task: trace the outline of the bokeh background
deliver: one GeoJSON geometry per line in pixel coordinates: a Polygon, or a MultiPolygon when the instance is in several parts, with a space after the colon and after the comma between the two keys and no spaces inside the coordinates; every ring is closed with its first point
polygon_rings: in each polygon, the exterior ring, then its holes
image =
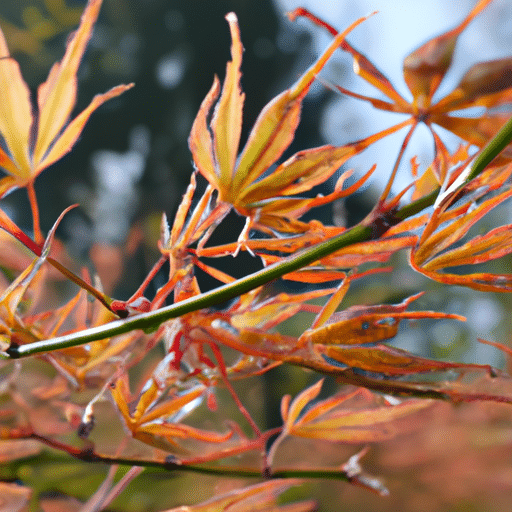
{"type": "MultiPolygon", "coordinates": [[[[188,131],[215,74],[223,78],[231,40],[224,14],[234,10],[239,19],[244,46],[243,85],[246,94],[243,140],[262,107],[277,93],[290,85],[331,41],[328,35],[308,22],[289,23],[284,12],[304,5],[340,29],[358,17],[378,9],[379,13],[350,35],[350,41],[394,81],[400,93],[407,94],[401,76],[402,59],[429,38],[458,24],[475,4],[475,0],[432,0],[426,3],[415,0],[340,0],[336,2],[315,0],[106,0],[81,69],[77,110],[83,109],[94,95],[120,83],[136,82],[135,88],[102,106],[91,118],[74,150],[37,179],[36,188],[41,209],[43,230],[47,231],[64,208],[75,201],[82,205],[65,217],[58,235],[65,240],[72,255],[98,270],[107,291],[124,300],[134,291],[158,257],[156,245],[162,211],[172,218],[190,177],[192,165],[187,143],[188,131]]],[[[469,316],[466,326],[443,321],[402,331],[394,344],[423,355],[505,366],[505,360],[495,349],[476,343],[477,336],[507,344],[511,334],[509,318],[511,307],[509,296],[496,297],[462,289],[446,290],[409,270],[403,259],[395,273],[354,288],[351,302],[366,303],[400,299],[422,288],[430,292],[420,306],[469,316]]],[[[77,24],[86,1],[70,0],[1,0],[0,23],[14,57],[19,61],[25,79],[33,91],[44,81],[53,62],[61,58],[68,35],[77,24]]],[[[304,103],[302,122],[289,153],[326,143],[342,144],[361,138],[397,122],[394,116],[377,112],[368,106],[332,93],[318,83],[304,103]]],[[[453,69],[438,93],[448,92],[471,64],[508,55],[512,46],[512,3],[508,0],[497,0],[460,36],[453,69]]],[[[387,178],[404,134],[398,133],[351,162],[357,177],[377,161],[379,170],[364,193],[318,213],[320,220],[350,225],[364,217],[387,178]]],[[[342,484],[324,488],[326,510],[339,510],[336,499],[344,495],[344,510],[361,510],[361,499],[373,510],[396,510],[397,499],[385,503],[342,484]]],[[[329,62],[322,76],[327,81],[368,95],[376,92],[352,74],[350,58],[340,53],[329,62]]],[[[390,473],[395,486],[401,487],[414,460],[413,440],[408,452],[401,444],[405,457],[394,460],[372,456],[377,472],[390,473]]],[[[408,158],[416,153],[424,166],[433,158],[431,138],[421,129],[413,140],[397,182],[397,191],[409,181],[408,158]]],[[[23,192],[16,192],[4,199],[1,206],[22,226],[30,231],[29,207],[23,192]]],[[[442,510],[481,510],[457,508],[466,498],[472,503],[475,483],[470,480],[442,503],[442,510]]],[[[223,263],[236,276],[258,269],[259,262],[246,256],[223,263]]],[[[428,482],[436,485],[436,473],[428,473],[415,488],[417,503],[406,510],[437,510],[420,504],[428,482]]],[[[233,214],[224,233],[238,233],[244,222],[233,214]]],[[[278,402],[267,404],[267,426],[276,423],[278,402]]],[[[292,393],[298,391],[309,378],[293,373],[292,393]]],[[[503,207],[495,215],[504,224],[510,216],[510,207],[503,207]]],[[[217,284],[200,274],[201,286],[205,290],[217,284]]],[[[274,378],[288,382],[291,374],[281,373],[274,378]]],[[[154,284],[155,289],[166,280],[164,273],[154,284]]],[[[275,380],[265,382],[267,391],[277,384],[275,380]]],[[[218,235],[213,242],[233,241],[218,235]]],[[[266,392],[259,388],[254,400],[266,392]]],[[[510,259],[500,264],[510,269],[510,259]]],[[[480,475],[492,470],[485,465],[480,475]]],[[[455,413],[443,409],[445,417],[455,413]]]]}

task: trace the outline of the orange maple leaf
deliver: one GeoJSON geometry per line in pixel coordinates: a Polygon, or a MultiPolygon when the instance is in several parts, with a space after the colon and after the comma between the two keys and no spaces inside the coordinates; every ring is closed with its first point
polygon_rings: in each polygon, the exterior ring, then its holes
{"type": "Polygon", "coordinates": [[[366,443],[390,439],[399,433],[398,428],[394,428],[393,422],[431,406],[434,401],[413,399],[394,405],[384,405],[376,406],[369,397],[374,397],[361,388],[357,388],[351,393],[343,392],[321,401],[315,401],[320,392],[324,378],[315,384],[301,392],[291,403],[288,395],[284,397],[281,406],[281,412],[285,423],[283,434],[329,441],[348,443],[366,443]],[[362,398],[368,403],[366,407],[356,407],[349,401],[355,397],[362,398]],[[304,410],[309,403],[310,406],[304,414],[304,410]]]}
{"type": "Polygon", "coordinates": [[[411,252],[410,257],[411,266],[419,272],[436,281],[447,284],[464,286],[481,291],[508,292],[512,291],[512,276],[508,273],[496,274],[485,272],[468,273],[464,267],[482,264],[506,256],[512,252],[512,224],[499,226],[483,234],[478,235],[462,243],[472,228],[492,210],[512,196],[512,186],[501,187],[509,181],[512,174],[512,164],[488,166],[483,173],[462,186],[457,186],[458,181],[464,176],[464,171],[470,168],[464,163],[454,170],[447,180],[453,182],[446,190],[441,192],[434,206],[434,210],[422,233],[418,243],[411,252]],[[459,273],[448,272],[444,270],[456,267],[463,270],[459,273]]]}
{"type": "Polygon", "coordinates": [[[191,389],[182,394],[178,394],[163,402],[157,402],[162,396],[153,380],[149,382],[147,388],[142,391],[132,412],[128,404],[129,392],[126,375],[117,380],[112,389],[112,396],[128,429],[136,439],[155,447],[181,449],[176,439],[193,439],[205,442],[220,443],[226,441],[233,435],[233,431],[229,430],[223,434],[211,431],[206,431],[173,421],[173,416],[181,411],[183,407],[193,402],[204,394],[205,389],[202,385],[191,389]]]}
{"type": "MultiPolygon", "coordinates": [[[[354,72],[384,94],[390,101],[374,98],[351,92],[339,86],[334,86],[340,92],[368,102],[377,109],[410,115],[409,120],[394,127],[400,129],[407,125],[411,126],[405,137],[389,182],[381,197],[387,197],[405,149],[418,124],[423,123],[430,131],[435,140],[436,155],[442,153],[448,156],[448,151],[434,129],[434,125],[444,128],[471,144],[481,147],[494,136],[510,115],[488,111],[512,103],[512,86],[510,78],[512,70],[512,57],[476,64],[469,69],[452,92],[438,102],[433,102],[433,96],[450,68],[457,40],[459,36],[467,26],[492,0],[480,0],[468,15],[458,26],[430,40],[406,57],[403,64],[403,77],[413,97],[412,103],[408,101],[398,93],[388,78],[362,54],[344,40],[339,47],[353,56],[354,72]],[[449,114],[472,107],[483,107],[487,110],[481,117],[467,117],[449,114]]],[[[288,14],[291,20],[303,15],[336,36],[337,30],[305,9],[299,8],[288,14]]],[[[436,182],[431,181],[430,191],[423,185],[424,191],[429,192],[444,182],[446,169],[443,165],[434,168],[436,182]]],[[[384,137],[389,133],[389,129],[374,135],[384,137]]]]}
{"type": "MultiPolygon", "coordinates": [[[[341,185],[327,198],[317,198],[309,199],[290,197],[308,190],[325,181],[347,160],[367,147],[373,140],[363,140],[339,148],[329,145],[298,152],[267,174],[270,167],[274,165],[291,143],[300,119],[302,102],[316,76],[346,35],[366,18],[359,19],[338,35],[328,48],[294,85],[280,94],[268,103],[259,115],[237,162],[241,130],[243,105],[245,97],[240,86],[242,54],[243,50],[236,15],[230,12],[226,17],[230,27],[232,42],[231,52],[232,60],[227,65],[226,77],[221,92],[219,79],[215,77],[213,85],[204,100],[191,129],[189,145],[197,169],[219,193],[218,202],[230,204],[241,214],[250,219],[246,231],[255,225],[272,230],[297,231],[290,221],[286,227],[286,219],[295,219],[310,208],[344,196],[353,191],[353,186],[348,190],[341,190],[341,185]],[[214,114],[209,124],[208,119],[215,103],[214,114]]],[[[368,177],[368,172],[358,184],[368,177]]]]}
{"type": "Polygon", "coordinates": [[[34,180],[41,172],[70,151],[77,140],[90,116],[101,104],[131,88],[134,84],[120,85],[102,94],[96,95],[88,107],[69,123],[68,121],[76,102],[77,86],[77,72],[100,9],[103,0],[89,0],[81,18],[80,26],[68,43],[62,62],[54,64],[46,81],[39,86],[37,93],[37,107],[32,105],[29,88],[22,77],[18,63],[10,56],[5,37],[0,29],[0,133],[4,140],[7,150],[0,148],[0,165],[9,175],[0,180],[0,198],[15,187],[31,187],[34,180]]]}

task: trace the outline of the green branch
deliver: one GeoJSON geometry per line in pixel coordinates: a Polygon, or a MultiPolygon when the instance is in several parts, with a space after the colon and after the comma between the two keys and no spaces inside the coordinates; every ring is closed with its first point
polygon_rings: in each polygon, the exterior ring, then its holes
{"type": "MultiPolygon", "coordinates": [[[[25,357],[36,354],[80,345],[137,330],[152,331],[164,322],[204,308],[212,307],[237,297],[269,282],[279,278],[288,273],[296,271],[348,246],[377,238],[382,234],[382,226],[379,227],[379,221],[385,221],[388,228],[434,204],[439,192],[438,188],[429,194],[393,212],[383,212],[382,217],[373,218],[373,223],[368,225],[363,222],[349,229],[340,235],[286,258],[259,271],[213,290],[177,303],[156,310],[89,329],[51,339],[18,346],[13,344],[0,356],[5,359],[25,357]]],[[[472,179],[483,171],[488,164],[512,141],[512,117],[482,150],[473,162],[466,182],[472,179]]]]}
{"type": "Polygon", "coordinates": [[[480,174],[506,147],[508,145],[512,142],[512,116],[502,127],[496,135],[491,139],[480,153],[476,157],[472,164],[472,169],[467,177],[466,181],[470,181],[480,174]]]}

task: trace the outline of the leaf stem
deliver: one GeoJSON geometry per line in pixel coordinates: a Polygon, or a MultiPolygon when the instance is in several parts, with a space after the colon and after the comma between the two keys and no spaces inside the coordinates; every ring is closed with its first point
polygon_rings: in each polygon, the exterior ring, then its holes
{"type": "Polygon", "coordinates": [[[33,223],[34,242],[40,247],[44,244],[44,238],[42,234],[40,226],[40,222],[39,209],[33,181],[29,181],[26,187],[29,201],[32,213],[33,223]]]}
{"type": "Polygon", "coordinates": [[[95,298],[109,310],[111,311],[111,307],[112,299],[98,290],[78,276],[64,266],[56,260],[50,257],[48,257],[46,261],[59,271],[70,280],[86,291],[95,298]]]}

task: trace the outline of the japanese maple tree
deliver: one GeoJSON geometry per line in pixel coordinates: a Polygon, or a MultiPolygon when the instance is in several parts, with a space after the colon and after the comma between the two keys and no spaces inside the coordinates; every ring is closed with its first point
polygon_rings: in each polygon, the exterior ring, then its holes
{"type": "MultiPolygon", "coordinates": [[[[1,242],[12,257],[1,264],[7,278],[0,296],[0,451],[5,468],[0,474],[0,508],[7,510],[120,510],[114,500],[152,470],[165,474],[200,473],[222,478],[261,480],[200,499],[184,507],[175,499],[176,511],[313,511],[318,507],[314,499],[285,504],[278,495],[309,480],[339,480],[379,496],[389,495],[384,479],[368,475],[364,460],[386,443],[405,443],[443,418],[438,430],[451,432],[451,403],[499,405],[502,424],[511,425],[512,382],[505,372],[487,364],[437,360],[392,345],[400,329],[413,323],[422,326],[439,321],[465,322],[459,313],[421,308],[422,289],[377,303],[369,297],[359,304],[345,305],[359,283],[392,277],[398,254],[406,252],[411,268],[434,281],[489,293],[512,291],[511,272],[486,266],[512,253],[512,223],[476,233],[480,221],[512,195],[510,149],[512,122],[504,111],[512,103],[511,58],[473,65],[452,92],[437,102],[432,99],[450,65],[458,35],[492,0],[481,0],[460,24],[411,53],[404,61],[404,79],[414,99],[408,103],[378,69],[346,40],[352,31],[363,30],[368,17],[356,20],[341,33],[305,9],[295,9],[289,17],[305,16],[334,35],[331,44],[295,82],[263,107],[241,149],[244,94],[241,86],[243,47],[241,31],[235,13],[225,15],[233,43],[223,82],[216,76],[192,124],[188,141],[194,168],[174,220],[162,215],[157,262],[128,301],[107,296],[90,273],[68,258],[55,233],[68,207],[45,236],[41,230],[34,180],[74,147],[91,114],[104,102],[129,90],[134,84],[121,85],[95,97],[85,110],[69,122],[77,96],[77,72],[101,6],[101,0],[90,0],[60,62],[53,66],[34,102],[0,31],[0,165],[6,174],[0,181],[0,198],[19,187],[28,191],[34,230],[28,234],[0,209],[1,242]],[[338,91],[371,103],[376,108],[407,115],[407,121],[347,145],[306,148],[283,160],[299,125],[303,103],[316,77],[336,50],[351,53],[357,74],[381,91],[388,99],[375,99],[335,86],[338,91]],[[350,171],[340,172],[331,193],[309,197],[303,195],[331,179],[349,159],[403,126],[410,126],[389,179],[372,211],[356,226],[342,227],[304,219],[304,215],[359,191],[376,168],[374,164],[348,186],[350,171]],[[278,427],[264,427],[247,387],[278,367],[298,367],[301,379],[292,396],[278,387],[281,420],[278,427]],[[95,491],[52,496],[55,480],[41,481],[25,467],[46,468],[58,452],[60,462],[77,458],[80,466],[108,466],[106,473],[95,468],[95,491]],[[409,187],[393,197],[390,190],[407,144],[419,122],[429,127],[437,153],[420,176],[414,165],[409,187]],[[262,262],[262,270],[238,279],[217,268],[216,258],[239,255],[245,251],[262,262]],[[245,226],[228,244],[214,245],[210,237],[232,211],[245,218],[245,226]],[[55,307],[47,307],[47,293],[56,279],[66,279],[77,285],[73,297],[55,307]],[[450,152],[436,130],[436,125],[454,132],[464,145],[450,152]],[[221,283],[216,289],[202,293],[196,275],[199,268],[221,283]],[[168,263],[166,282],[151,296],[147,287],[168,263]],[[486,107],[480,118],[453,116],[452,112],[475,106],[486,107]],[[278,286],[289,280],[303,284],[302,292],[292,293],[278,286]],[[290,320],[307,317],[310,323],[294,329],[285,327],[290,320]]],[[[509,436],[495,426],[497,448],[508,445],[509,436]]],[[[482,340],[509,354],[511,350],[498,342],[482,340]]]]}

